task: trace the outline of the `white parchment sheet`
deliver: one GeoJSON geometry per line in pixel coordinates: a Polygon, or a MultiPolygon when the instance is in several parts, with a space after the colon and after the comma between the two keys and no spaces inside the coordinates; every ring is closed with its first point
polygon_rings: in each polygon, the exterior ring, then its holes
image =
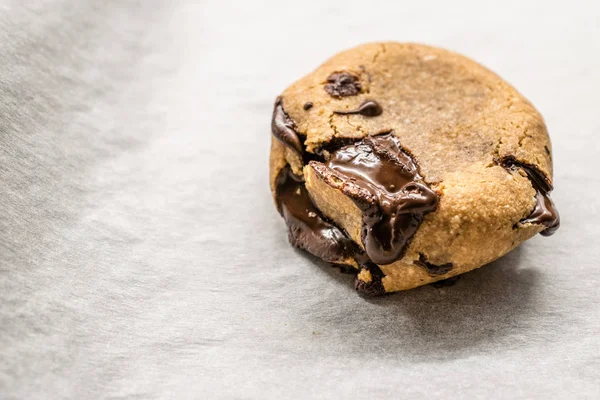
{"type": "Polygon", "coordinates": [[[0,6],[0,399],[172,398],[177,399],[418,399],[427,398],[496,399],[600,398],[599,189],[600,153],[600,22],[598,2],[470,1],[258,1],[6,0],[0,6]],[[497,262],[464,276],[455,286],[438,289],[427,287],[374,300],[359,297],[352,287],[352,279],[288,246],[285,225],[273,207],[267,181],[271,112],[274,99],[284,88],[339,50],[373,40],[415,41],[448,48],[476,59],[515,85],[544,114],[554,145],[555,189],[552,195],[561,214],[562,227],[552,238],[536,237],[497,262]]]}

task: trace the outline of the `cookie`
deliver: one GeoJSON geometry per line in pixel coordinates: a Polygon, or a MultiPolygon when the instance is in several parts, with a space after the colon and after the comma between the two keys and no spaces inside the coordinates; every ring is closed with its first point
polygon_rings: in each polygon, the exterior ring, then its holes
{"type": "Polygon", "coordinates": [[[356,271],[355,289],[366,295],[378,295],[408,289],[453,277],[495,260],[538,233],[549,236],[559,228],[559,215],[550,197],[552,189],[552,158],[551,145],[543,118],[521,94],[495,74],[470,59],[445,50],[416,44],[373,43],[359,46],[336,55],[315,70],[286,89],[276,101],[272,121],[272,138],[270,160],[270,184],[277,208],[287,223],[290,243],[328,262],[352,266],[356,271]]]}

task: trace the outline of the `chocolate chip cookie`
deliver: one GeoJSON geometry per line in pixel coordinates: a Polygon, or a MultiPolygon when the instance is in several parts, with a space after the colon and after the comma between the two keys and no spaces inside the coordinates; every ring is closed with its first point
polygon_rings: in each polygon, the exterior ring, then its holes
{"type": "Polygon", "coordinates": [[[272,142],[270,158],[270,184],[277,208],[287,223],[290,243],[328,262],[352,266],[356,271],[355,289],[366,295],[377,295],[411,288],[456,276],[495,260],[536,234],[550,235],[559,228],[559,216],[549,194],[552,190],[552,158],[551,145],[543,119],[534,107],[511,86],[495,74],[470,59],[445,50],[416,44],[374,43],[359,46],[335,55],[314,71],[292,85],[276,100],[272,120],[272,142]]]}

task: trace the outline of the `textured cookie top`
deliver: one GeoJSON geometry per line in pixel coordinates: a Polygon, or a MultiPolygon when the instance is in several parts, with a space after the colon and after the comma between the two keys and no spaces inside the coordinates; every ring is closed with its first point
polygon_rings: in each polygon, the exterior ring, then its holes
{"type": "Polygon", "coordinates": [[[357,139],[391,131],[400,138],[402,144],[416,159],[426,182],[435,183],[443,181],[446,176],[465,169],[474,164],[494,165],[495,161],[510,157],[538,168],[550,182],[552,174],[551,147],[543,119],[530,103],[512,87],[496,75],[472,60],[445,50],[414,44],[376,43],[367,44],[339,53],[311,73],[288,88],[281,97],[286,112],[295,125],[294,129],[302,137],[307,153],[318,153],[324,149],[335,147],[346,139],[357,139]]]}

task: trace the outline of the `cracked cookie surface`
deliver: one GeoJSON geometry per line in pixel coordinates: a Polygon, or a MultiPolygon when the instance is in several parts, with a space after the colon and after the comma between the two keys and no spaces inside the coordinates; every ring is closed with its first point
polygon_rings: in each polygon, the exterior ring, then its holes
{"type": "MultiPolygon", "coordinates": [[[[339,53],[308,75],[290,86],[277,100],[273,119],[270,170],[271,188],[281,211],[281,200],[277,196],[282,175],[293,173],[306,190],[319,218],[340,230],[336,232],[343,245],[343,257],[330,257],[328,261],[348,264],[357,268],[357,290],[370,295],[403,290],[451,277],[481,266],[501,256],[538,232],[553,233],[559,226],[558,213],[548,194],[552,189],[552,171],[551,146],[543,119],[531,104],[511,86],[496,75],[468,58],[440,49],[416,44],[375,43],[364,45],[339,53]]],[[[300,229],[286,217],[291,235],[300,229]]],[[[298,245],[311,252],[311,244],[298,245]]],[[[297,199],[287,196],[288,203],[297,199]]]]}

